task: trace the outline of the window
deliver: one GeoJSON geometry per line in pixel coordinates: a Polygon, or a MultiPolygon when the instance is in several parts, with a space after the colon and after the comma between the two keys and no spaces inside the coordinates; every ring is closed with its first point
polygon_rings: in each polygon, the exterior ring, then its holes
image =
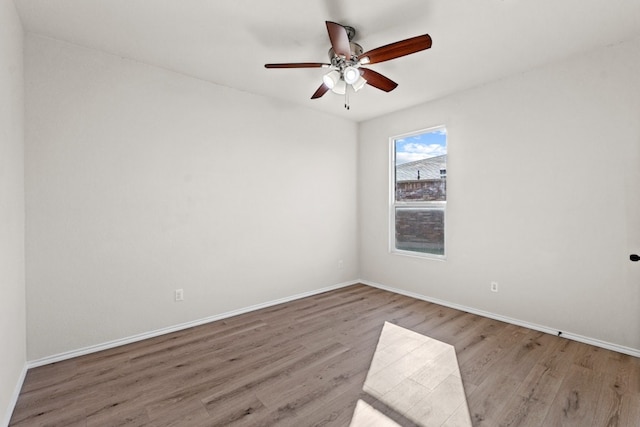
{"type": "Polygon", "coordinates": [[[391,138],[391,166],[390,247],[392,252],[443,259],[445,255],[445,232],[447,160],[447,135],[445,127],[438,127],[391,138]]]}

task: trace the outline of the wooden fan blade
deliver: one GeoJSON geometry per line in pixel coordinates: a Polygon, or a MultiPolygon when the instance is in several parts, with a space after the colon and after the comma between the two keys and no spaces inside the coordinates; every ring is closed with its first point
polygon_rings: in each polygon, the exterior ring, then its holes
{"type": "Polygon", "coordinates": [[[277,63],[265,64],[265,68],[316,68],[327,67],[331,64],[319,63],[315,63],[310,62],[306,63],[277,63]]]}
{"type": "Polygon", "coordinates": [[[386,92],[389,92],[395,89],[398,85],[398,84],[381,74],[375,71],[368,69],[360,68],[363,77],[367,82],[368,84],[386,92]]]}
{"type": "Polygon", "coordinates": [[[327,86],[323,83],[314,93],[311,98],[312,99],[316,99],[322,97],[328,90],[329,92],[329,87],[327,86]]]}
{"type": "Polygon", "coordinates": [[[428,49],[432,46],[432,38],[427,34],[389,44],[366,52],[358,57],[362,64],[368,64],[379,63],[428,49]]]}
{"type": "Polygon", "coordinates": [[[327,28],[332,47],[335,53],[340,56],[343,56],[348,59],[351,59],[351,50],[348,35],[346,29],[341,25],[330,21],[326,21],[327,28]]]}

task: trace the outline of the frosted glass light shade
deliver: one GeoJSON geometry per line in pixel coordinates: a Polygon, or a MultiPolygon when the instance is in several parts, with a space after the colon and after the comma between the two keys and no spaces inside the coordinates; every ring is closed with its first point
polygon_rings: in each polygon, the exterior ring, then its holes
{"type": "Polygon", "coordinates": [[[356,67],[349,66],[344,69],[343,73],[343,77],[344,81],[348,84],[352,84],[356,82],[361,76],[359,71],[356,67]]]}
{"type": "Polygon", "coordinates": [[[353,86],[355,92],[357,92],[364,87],[367,82],[361,75],[352,85],[352,88],[353,86]]]}
{"type": "Polygon", "coordinates": [[[340,79],[331,90],[335,93],[337,94],[344,95],[346,92],[346,84],[344,80],[340,79]]]}
{"type": "Polygon", "coordinates": [[[331,89],[333,89],[340,80],[340,75],[337,70],[333,70],[323,76],[323,81],[326,86],[331,89]]]}

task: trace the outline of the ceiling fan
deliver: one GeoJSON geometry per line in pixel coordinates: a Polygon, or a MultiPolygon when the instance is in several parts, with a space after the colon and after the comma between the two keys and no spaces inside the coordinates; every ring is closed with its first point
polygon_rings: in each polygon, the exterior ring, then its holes
{"type": "MultiPolygon", "coordinates": [[[[265,68],[328,68],[332,70],[323,76],[323,82],[310,99],[316,99],[321,97],[330,90],[335,93],[347,96],[349,85],[357,92],[368,84],[386,92],[390,92],[397,87],[397,83],[377,72],[362,66],[365,65],[379,63],[431,48],[432,40],[428,34],[418,36],[386,45],[364,52],[360,45],[352,41],[356,32],[353,27],[340,25],[334,22],[326,21],[326,25],[331,45],[329,52],[330,63],[305,62],[301,63],[275,63],[265,64],[265,68]]],[[[344,107],[349,109],[348,97],[344,107]]]]}

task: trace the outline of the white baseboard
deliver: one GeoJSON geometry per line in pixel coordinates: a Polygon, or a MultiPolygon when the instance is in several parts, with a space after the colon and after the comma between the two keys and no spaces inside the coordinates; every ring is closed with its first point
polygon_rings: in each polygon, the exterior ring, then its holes
{"type": "MultiPolygon", "coordinates": [[[[461,305],[365,280],[355,280],[275,300],[188,322],[96,345],[58,354],[27,362],[15,397],[16,401],[27,369],[57,362],[136,342],[212,322],[247,313],[253,311],[296,300],[360,283],[388,291],[429,302],[463,311],[504,322],[554,335],[558,335],[559,329],[539,325],[466,306],[461,305]]],[[[568,332],[562,330],[562,337],[640,358],[640,350],[623,346],[568,332]]]]}
{"type": "Polygon", "coordinates": [[[640,358],[640,350],[607,342],[554,328],[535,324],[524,321],[461,305],[392,287],[364,280],[361,280],[359,283],[374,287],[391,292],[451,308],[489,318],[507,323],[550,334],[557,335],[560,331],[562,337],[572,340],[640,358]]]}
{"type": "Polygon", "coordinates": [[[50,356],[28,362],[27,367],[32,368],[49,364],[97,352],[132,343],[178,331],[220,320],[257,310],[288,302],[353,285],[361,282],[357,280],[355,281],[347,282],[279,299],[243,308],[197,320],[184,323],[148,332],[115,340],[100,344],[79,349],[50,356]]]}
{"type": "Polygon", "coordinates": [[[12,416],[25,380],[28,368],[28,364],[26,362],[23,367],[22,371],[15,386],[11,399],[5,413],[3,422],[0,425],[4,426],[8,426],[10,422],[12,416]]]}

